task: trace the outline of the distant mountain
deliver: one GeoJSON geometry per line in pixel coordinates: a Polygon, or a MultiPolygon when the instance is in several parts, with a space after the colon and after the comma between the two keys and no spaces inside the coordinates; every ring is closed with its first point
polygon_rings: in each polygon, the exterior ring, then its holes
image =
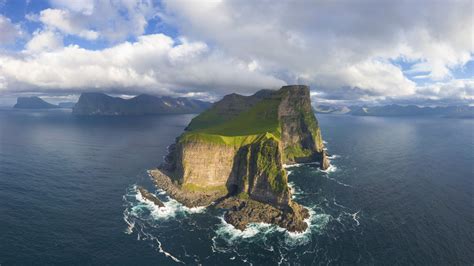
{"type": "Polygon", "coordinates": [[[76,103],[74,102],[60,102],[58,105],[59,107],[64,108],[72,108],[74,107],[76,103]]]}
{"type": "Polygon", "coordinates": [[[45,101],[38,97],[17,97],[17,102],[14,106],[14,108],[23,109],[45,109],[60,108],[59,106],[51,104],[45,101]]]}
{"type": "Polygon", "coordinates": [[[381,116],[385,117],[390,116],[433,116],[455,118],[474,118],[474,107],[468,106],[458,106],[436,107],[421,107],[414,105],[401,105],[391,104],[393,105],[377,106],[342,106],[318,105],[314,108],[316,113],[327,114],[345,114],[357,116],[381,116]]]}
{"type": "Polygon", "coordinates": [[[318,105],[314,108],[316,113],[329,114],[345,114],[350,112],[351,110],[349,107],[345,106],[338,106],[322,105],[318,105]]]}
{"type": "Polygon", "coordinates": [[[395,105],[364,107],[353,108],[349,114],[359,116],[438,116],[442,117],[463,118],[474,118],[474,107],[466,106],[459,106],[437,107],[420,107],[413,105],[409,105],[405,106],[395,105]]]}
{"type": "Polygon", "coordinates": [[[73,114],[78,115],[134,115],[157,114],[174,114],[195,113],[199,113],[211,106],[211,103],[192,99],[184,98],[159,97],[143,94],[130,99],[125,99],[117,97],[112,97],[102,93],[82,93],[77,103],[73,109],[73,114]]]}

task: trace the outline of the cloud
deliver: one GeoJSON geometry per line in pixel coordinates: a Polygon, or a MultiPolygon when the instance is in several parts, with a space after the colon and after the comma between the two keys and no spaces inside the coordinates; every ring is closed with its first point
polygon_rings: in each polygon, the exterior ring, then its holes
{"type": "Polygon", "coordinates": [[[284,76],[288,82],[308,82],[316,88],[329,94],[331,90],[338,91],[342,86],[351,91],[356,87],[360,95],[404,96],[416,94],[415,83],[407,78],[400,67],[390,62],[401,59],[414,64],[406,73],[417,74],[423,73],[433,81],[452,78],[452,70],[467,63],[471,59],[474,51],[472,39],[473,34],[472,21],[472,1],[439,2],[441,1],[361,1],[354,3],[347,1],[280,1],[276,2],[234,1],[215,1],[193,2],[182,0],[164,0],[166,10],[161,18],[177,26],[186,36],[204,41],[218,46],[232,56],[249,61],[256,60],[262,68],[276,76],[284,76]]]}
{"type": "Polygon", "coordinates": [[[457,100],[474,101],[474,79],[457,79],[444,82],[438,82],[424,86],[420,86],[417,90],[417,93],[424,96],[429,99],[434,100],[446,99],[457,100]]]}
{"type": "Polygon", "coordinates": [[[26,50],[25,52],[30,53],[37,53],[45,51],[51,51],[56,50],[63,47],[63,43],[62,36],[54,32],[50,31],[36,31],[33,35],[33,37],[29,40],[25,46],[26,50]]]}
{"type": "Polygon", "coordinates": [[[202,42],[188,42],[185,38],[177,43],[171,38],[162,34],[140,36],[136,42],[126,42],[101,50],[89,50],[73,45],[62,48],[52,49],[48,45],[52,43],[55,37],[54,33],[46,31],[37,33],[28,45],[28,50],[21,56],[0,56],[0,76],[9,84],[3,88],[4,93],[12,89],[16,92],[33,92],[38,91],[60,93],[80,92],[86,90],[100,90],[110,92],[137,93],[145,92],[157,94],[176,95],[204,92],[206,98],[213,94],[218,95],[224,92],[238,91],[248,93],[264,88],[277,88],[285,84],[283,81],[260,72],[250,70],[247,65],[239,60],[230,58],[216,51],[210,51],[208,46],[202,42]],[[37,53],[26,53],[33,50],[37,53]]]}
{"type": "Polygon", "coordinates": [[[19,25],[12,23],[10,19],[9,18],[2,15],[0,15],[0,45],[13,44],[18,38],[25,37],[25,33],[19,25]]]}
{"type": "Polygon", "coordinates": [[[77,16],[73,16],[68,10],[52,9],[46,9],[41,11],[39,16],[39,20],[43,23],[49,27],[55,28],[66,34],[75,35],[90,40],[94,40],[99,37],[99,33],[95,31],[85,29],[84,20],[77,16]]]}
{"type": "Polygon", "coordinates": [[[37,17],[46,27],[58,30],[65,34],[77,36],[89,40],[94,40],[101,38],[113,42],[117,42],[122,41],[130,37],[135,37],[143,34],[149,20],[155,16],[156,8],[151,0],[92,0],[78,1],[52,0],[53,8],[49,8],[41,11],[37,17]]]}
{"type": "Polygon", "coordinates": [[[86,0],[82,1],[50,0],[51,6],[27,17],[41,24],[34,32],[22,51],[15,54],[0,53],[0,92],[25,92],[42,91],[50,93],[73,93],[89,90],[98,90],[128,94],[144,92],[173,95],[189,95],[193,97],[218,97],[229,92],[249,94],[261,88],[276,88],[284,84],[303,83],[312,86],[314,96],[330,101],[377,102],[415,99],[472,101],[472,77],[457,79],[457,71],[473,60],[474,54],[472,0],[462,0],[449,2],[425,0],[414,2],[409,0],[393,1],[314,1],[308,0],[254,1],[250,0],[210,1],[164,0],[158,4],[151,0],[86,0]],[[154,34],[149,24],[158,21],[173,29],[173,34],[154,34]],[[82,38],[79,43],[96,49],[86,49],[78,45],[63,46],[63,38],[70,44],[71,36],[82,38]],[[97,49],[96,43],[109,46],[104,49],[97,49]],[[167,35],[182,36],[174,39],[167,35]]]}

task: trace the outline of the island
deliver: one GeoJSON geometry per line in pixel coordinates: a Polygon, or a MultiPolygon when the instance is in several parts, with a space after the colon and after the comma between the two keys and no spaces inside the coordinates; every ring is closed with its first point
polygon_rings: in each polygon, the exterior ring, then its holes
{"type": "Polygon", "coordinates": [[[308,226],[305,221],[309,216],[308,210],[292,200],[291,190],[288,184],[288,176],[285,166],[297,163],[317,162],[322,170],[329,168],[329,162],[318,123],[311,106],[309,87],[302,85],[283,86],[280,90],[262,90],[250,96],[229,94],[192,120],[185,130],[168,149],[169,153],[159,168],[149,171],[157,187],[166,191],[169,196],[189,207],[210,206],[227,210],[224,216],[225,221],[242,230],[250,223],[268,223],[277,225],[293,232],[303,232],[308,226]]]}
{"type": "Polygon", "coordinates": [[[176,114],[199,113],[210,107],[211,103],[198,100],[181,97],[180,98],[166,97],[165,96],[161,97],[144,94],[128,99],[124,99],[119,97],[112,97],[103,93],[89,92],[91,93],[82,93],[77,103],[74,105],[72,114],[76,115],[89,116],[110,116],[133,115],[171,114],[176,114]]]}
{"type": "Polygon", "coordinates": [[[17,102],[13,107],[13,108],[22,109],[47,109],[60,108],[59,106],[51,104],[38,97],[34,96],[35,97],[19,97],[17,98],[17,102]]]}

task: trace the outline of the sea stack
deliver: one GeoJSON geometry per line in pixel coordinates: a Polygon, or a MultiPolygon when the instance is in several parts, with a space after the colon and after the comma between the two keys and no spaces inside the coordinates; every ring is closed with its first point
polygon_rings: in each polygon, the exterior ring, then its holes
{"type": "Polygon", "coordinates": [[[291,192],[288,185],[288,177],[284,165],[318,161],[322,169],[326,169],[329,165],[317,119],[312,111],[309,88],[303,85],[283,86],[280,90],[262,90],[251,96],[232,94],[228,95],[191,121],[183,134],[177,138],[176,143],[170,146],[169,153],[162,165],[151,173],[157,185],[168,192],[170,196],[188,206],[202,206],[217,202],[216,207],[228,209],[225,220],[240,229],[244,229],[248,223],[261,222],[276,224],[291,231],[303,231],[308,227],[304,220],[309,217],[308,210],[291,200],[291,192]]]}

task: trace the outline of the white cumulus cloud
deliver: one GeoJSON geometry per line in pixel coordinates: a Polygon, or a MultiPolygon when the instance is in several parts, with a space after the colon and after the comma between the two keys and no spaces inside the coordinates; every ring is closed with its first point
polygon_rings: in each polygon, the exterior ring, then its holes
{"type": "Polygon", "coordinates": [[[5,44],[10,44],[14,43],[17,39],[25,36],[25,33],[19,25],[12,23],[12,22],[9,18],[2,15],[0,15],[0,45],[5,44]]]}
{"type": "Polygon", "coordinates": [[[230,58],[216,52],[211,52],[205,43],[184,41],[176,44],[171,37],[161,34],[148,35],[139,37],[138,42],[125,42],[100,51],[88,50],[75,45],[57,49],[43,49],[45,43],[50,43],[48,39],[53,37],[51,32],[37,33],[29,45],[28,49],[33,49],[36,53],[26,53],[21,56],[0,56],[0,76],[8,82],[10,88],[18,92],[31,92],[39,90],[47,92],[64,92],[92,90],[112,91],[134,93],[146,92],[173,95],[181,95],[191,92],[204,92],[208,95],[213,92],[217,94],[236,90],[249,93],[262,88],[277,88],[285,83],[281,80],[265,74],[251,71],[238,60],[230,58]]]}

